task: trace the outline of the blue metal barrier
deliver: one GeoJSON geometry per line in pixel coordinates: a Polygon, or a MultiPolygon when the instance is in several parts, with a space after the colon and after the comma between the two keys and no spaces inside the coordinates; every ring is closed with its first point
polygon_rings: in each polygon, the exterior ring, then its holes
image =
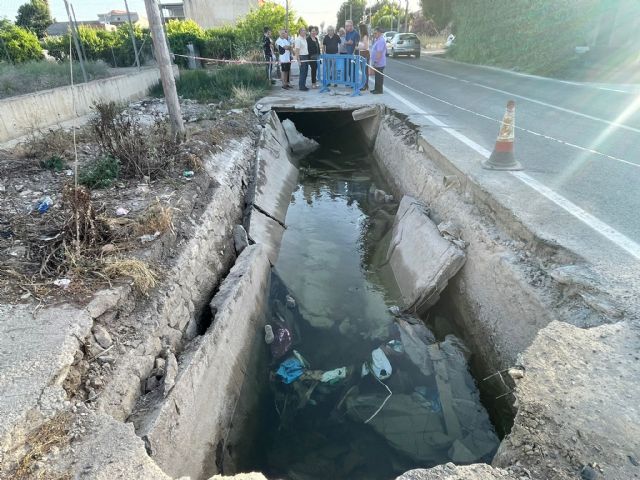
{"type": "Polygon", "coordinates": [[[345,85],[353,89],[352,97],[360,95],[360,89],[363,88],[368,80],[367,71],[367,62],[365,58],[359,55],[337,54],[321,54],[320,59],[322,70],[322,86],[321,93],[329,91],[331,85],[345,85]]]}

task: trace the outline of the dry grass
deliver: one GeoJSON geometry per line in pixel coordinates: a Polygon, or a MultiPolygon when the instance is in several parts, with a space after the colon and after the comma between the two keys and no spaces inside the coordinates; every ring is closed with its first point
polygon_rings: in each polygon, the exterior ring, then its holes
{"type": "Polygon", "coordinates": [[[46,131],[34,127],[26,136],[25,140],[17,145],[16,150],[19,156],[26,158],[43,160],[56,156],[66,159],[71,159],[72,139],[72,132],[60,128],[56,128],[46,131]]]}
{"type": "Polygon", "coordinates": [[[126,258],[121,258],[106,262],[102,270],[108,277],[114,279],[122,277],[128,277],[132,279],[135,288],[141,293],[145,295],[157,285],[158,279],[157,274],[144,262],[138,259],[126,258]]]}
{"type": "Polygon", "coordinates": [[[13,478],[17,480],[36,479],[56,479],[71,478],[67,475],[61,475],[54,476],[41,469],[36,468],[36,463],[50,452],[54,446],[59,447],[65,445],[69,440],[68,436],[71,425],[71,415],[66,412],[58,413],[58,414],[30,433],[26,441],[29,450],[19,462],[13,478]]]}
{"type": "Polygon", "coordinates": [[[164,233],[168,231],[175,233],[173,222],[174,210],[175,209],[167,205],[163,205],[159,199],[156,199],[156,202],[150,206],[144,214],[137,220],[137,224],[135,228],[136,235],[153,234],[156,232],[164,233]]]}
{"type": "Polygon", "coordinates": [[[439,50],[444,48],[447,37],[446,35],[441,35],[429,36],[425,34],[418,34],[421,43],[421,47],[426,50],[439,50]]]}
{"type": "Polygon", "coordinates": [[[237,86],[232,86],[232,95],[234,100],[239,106],[243,107],[247,107],[252,106],[258,97],[261,96],[262,92],[261,90],[255,88],[249,87],[242,85],[237,86]]]}

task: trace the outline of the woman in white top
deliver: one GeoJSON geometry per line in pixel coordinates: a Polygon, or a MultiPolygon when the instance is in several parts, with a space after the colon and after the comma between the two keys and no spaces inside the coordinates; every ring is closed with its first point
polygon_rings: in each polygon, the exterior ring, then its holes
{"type": "Polygon", "coordinates": [[[309,58],[306,27],[300,28],[299,35],[295,41],[295,49],[296,57],[300,67],[299,82],[299,90],[304,91],[310,90],[306,87],[306,83],[309,66],[309,58]]]}
{"type": "Polygon", "coordinates": [[[288,38],[286,30],[282,29],[280,32],[280,36],[275,43],[278,52],[281,71],[282,84],[282,88],[287,89],[291,88],[289,83],[290,79],[291,53],[291,43],[288,38]]]}

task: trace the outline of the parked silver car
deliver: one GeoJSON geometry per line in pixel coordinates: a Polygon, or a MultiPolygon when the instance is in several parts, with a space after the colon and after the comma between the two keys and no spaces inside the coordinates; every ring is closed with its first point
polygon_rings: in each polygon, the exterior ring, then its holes
{"type": "Polygon", "coordinates": [[[419,58],[421,53],[421,46],[420,41],[416,34],[410,33],[398,33],[391,40],[387,49],[387,54],[393,56],[391,57],[396,58],[400,55],[406,55],[408,56],[413,55],[417,58],[419,58]]]}

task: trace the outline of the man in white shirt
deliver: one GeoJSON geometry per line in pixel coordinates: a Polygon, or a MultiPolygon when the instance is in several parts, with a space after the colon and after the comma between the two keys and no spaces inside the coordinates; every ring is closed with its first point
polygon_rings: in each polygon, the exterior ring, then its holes
{"type": "Polygon", "coordinates": [[[280,32],[280,36],[275,43],[278,52],[281,71],[282,88],[287,89],[291,88],[289,81],[290,81],[291,53],[291,42],[289,41],[287,31],[283,28],[280,32]]]}
{"type": "Polygon", "coordinates": [[[297,60],[300,66],[299,83],[299,89],[302,91],[306,91],[310,90],[306,86],[306,81],[308,72],[310,56],[308,52],[307,35],[306,29],[304,27],[299,30],[299,35],[296,39],[295,44],[295,51],[297,60]]]}

